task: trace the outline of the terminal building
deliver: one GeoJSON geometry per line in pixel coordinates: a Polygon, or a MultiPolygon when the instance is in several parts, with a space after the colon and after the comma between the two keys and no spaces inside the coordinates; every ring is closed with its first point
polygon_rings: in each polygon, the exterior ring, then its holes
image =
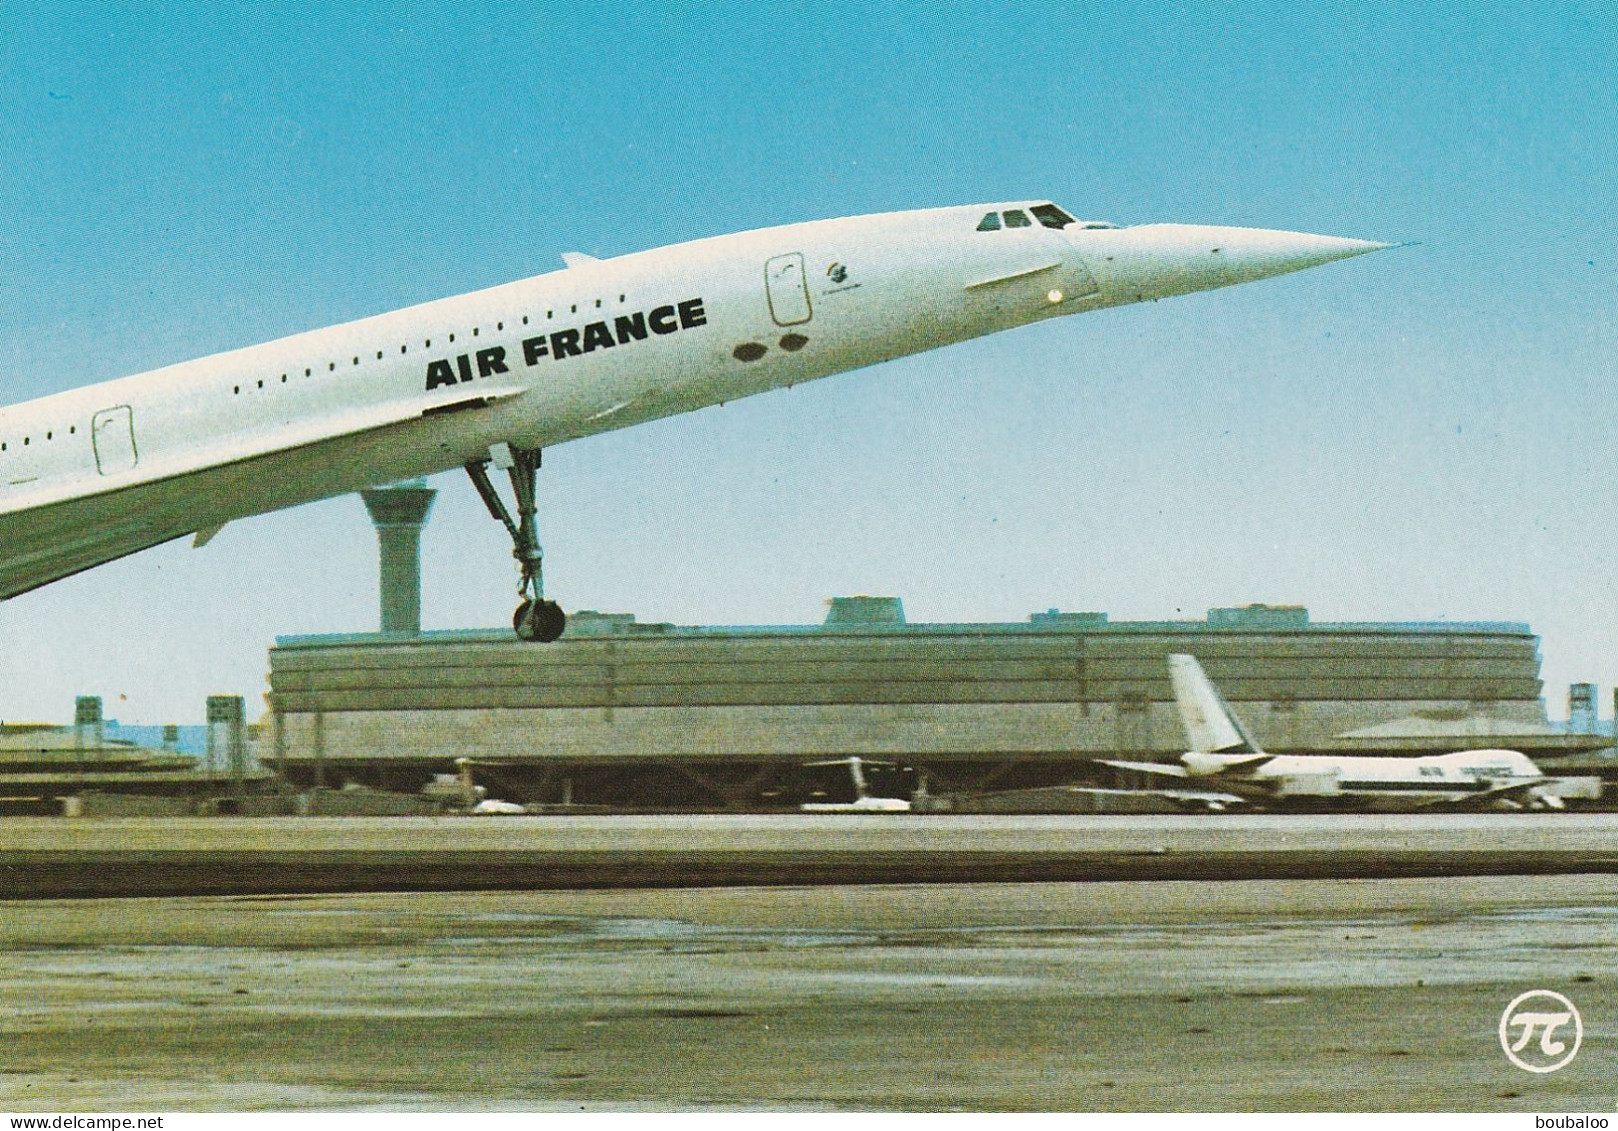
{"type": "Polygon", "coordinates": [[[237,811],[244,797],[271,787],[270,774],[249,764],[243,700],[235,696],[209,697],[205,755],[201,759],[180,751],[180,726],[162,726],[160,748],[108,734],[124,730],[103,717],[102,699],[84,695],[76,699],[74,726],[61,727],[40,723],[0,723],[0,815],[162,816],[237,811]]]}
{"type": "Polygon", "coordinates": [[[524,644],[505,632],[442,632],[281,638],[270,653],[270,713],[260,757],[299,786],[335,788],[347,783],[408,792],[462,764],[494,795],[522,803],[664,809],[787,807],[835,788],[820,764],[854,757],[891,766],[934,796],[1110,781],[1094,758],[1173,760],[1185,744],[1167,673],[1168,654],[1192,653],[1266,750],[1416,755],[1479,746],[1513,747],[1546,764],[1608,742],[1546,723],[1537,639],[1525,623],[1314,623],[1304,608],[1260,605],[1213,610],[1201,621],[1116,622],[1103,613],[1040,612],[1018,623],[907,623],[897,598],[833,598],[823,625],[704,627],[641,623],[631,615],[576,614],[556,644],[524,644]]]}

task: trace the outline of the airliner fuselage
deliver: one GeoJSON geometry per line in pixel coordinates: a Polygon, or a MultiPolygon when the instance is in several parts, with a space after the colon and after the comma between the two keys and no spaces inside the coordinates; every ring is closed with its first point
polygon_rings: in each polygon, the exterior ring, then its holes
{"type": "Polygon", "coordinates": [[[1078,221],[1046,202],[915,211],[812,222],[722,236],[604,260],[569,253],[565,270],[0,408],[0,599],[192,531],[204,538],[229,521],[375,485],[530,451],[1058,316],[1261,278],[1386,246],[1370,242],[1249,229],[1155,225],[1131,228],[1078,221]]]}

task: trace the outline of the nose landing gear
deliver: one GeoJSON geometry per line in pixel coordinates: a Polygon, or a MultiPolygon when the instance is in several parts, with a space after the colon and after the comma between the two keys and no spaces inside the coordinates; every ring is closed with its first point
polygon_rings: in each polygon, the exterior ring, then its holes
{"type": "Polygon", "coordinates": [[[536,485],[542,455],[539,449],[514,449],[502,442],[491,447],[490,455],[494,463],[508,471],[517,505],[517,517],[515,521],[488,475],[489,460],[478,460],[465,465],[465,469],[491,515],[505,526],[513,541],[513,554],[518,563],[521,576],[518,588],[520,603],[513,617],[513,628],[523,641],[548,643],[557,640],[565,631],[566,616],[558,604],[543,597],[542,552],[537,536],[536,485]]]}

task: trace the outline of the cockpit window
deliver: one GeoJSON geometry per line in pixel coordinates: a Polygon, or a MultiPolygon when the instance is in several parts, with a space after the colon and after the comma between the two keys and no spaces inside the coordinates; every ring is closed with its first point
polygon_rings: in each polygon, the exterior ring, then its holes
{"type": "Polygon", "coordinates": [[[1003,213],[1006,228],[1020,228],[1032,226],[1026,213],[1021,210],[1010,210],[1003,213]]]}
{"type": "Polygon", "coordinates": [[[1098,221],[1086,222],[1081,225],[1081,230],[1114,230],[1118,229],[1118,225],[1110,222],[1098,221]]]}
{"type": "Polygon", "coordinates": [[[1031,213],[1046,228],[1060,229],[1077,221],[1059,208],[1052,204],[1041,204],[1030,209],[1031,213]]]}
{"type": "Polygon", "coordinates": [[[994,231],[999,230],[1001,226],[999,217],[996,212],[990,212],[983,217],[976,229],[978,231],[994,231]]]}

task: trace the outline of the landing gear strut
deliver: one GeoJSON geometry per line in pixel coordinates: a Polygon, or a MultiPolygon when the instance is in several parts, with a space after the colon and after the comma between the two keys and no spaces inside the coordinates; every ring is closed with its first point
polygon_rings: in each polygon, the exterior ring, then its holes
{"type": "Polygon", "coordinates": [[[513,553],[522,575],[518,588],[520,603],[513,617],[513,628],[523,641],[550,643],[559,638],[565,630],[566,618],[560,607],[543,596],[542,553],[537,534],[536,503],[536,482],[542,456],[540,449],[515,449],[503,443],[492,446],[489,452],[495,465],[506,468],[511,481],[517,509],[516,521],[494,487],[488,472],[489,460],[477,460],[465,465],[465,469],[491,515],[505,526],[513,541],[513,553]]]}

